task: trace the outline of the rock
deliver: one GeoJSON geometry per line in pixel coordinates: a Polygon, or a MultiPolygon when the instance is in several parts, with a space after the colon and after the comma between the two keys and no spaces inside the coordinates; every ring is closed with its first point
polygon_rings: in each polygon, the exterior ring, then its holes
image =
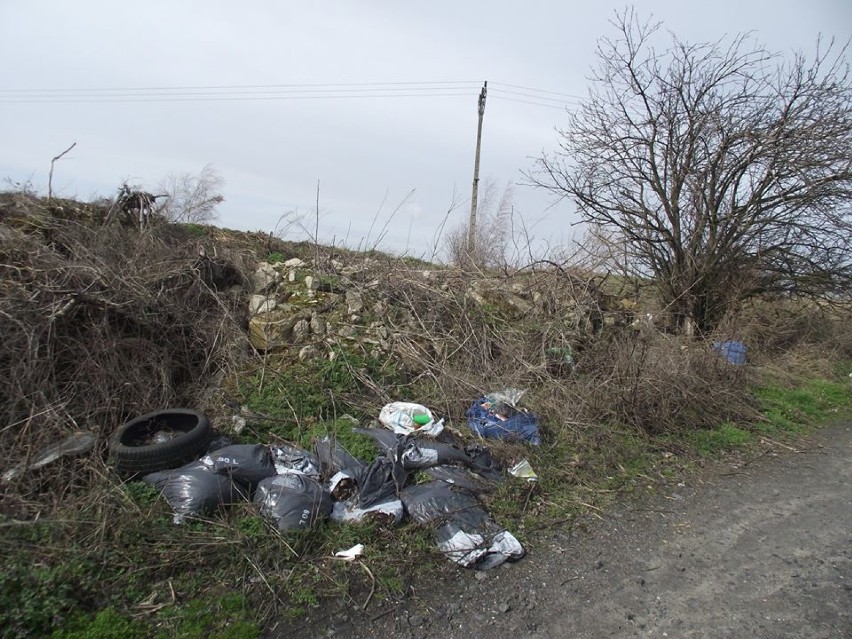
{"type": "Polygon", "coordinates": [[[272,313],[270,314],[256,315],[251,318],[249,324],[249,341],[256,349],[264,351],[280,346],[287,342],[294,326],[300,318],[291,316],[282,316],[272,313]]]}
{"type": "Polygon", "coordinates": [[[300,319],[293,324],[291,331],[291,339],[294,344],[299,344],[304,342],[310,334],[310,324],[308,320],[304,319],[300,319]]]}
{"type": "Polygon", "coordinates": [[[327,326],[326,321],[323,317],[316,313],[314,313],[311,318],[310,323],[310,329],[312,333],[316,335],[321,336],[325,335],[327,326]]]}
{"type": "Polygon", "coordinates": [[[349,290],[346,293],[347,312],[351,315],[360,312],[363,308],[363,300],[360,294],[357,291],[349,290]]]}
{"type": "Polygon", "coordinates": [[[338,330],[338,335],[343,338],[347,339],[351,339],[355,337],[357,332],[354,326],[348,325],[343,325],[338,330]]]}
{"type": "Polygon", "coordinates": [[[532,311],[533,305],[517,295],[507,293],[503,293],[503,298],[505,302],[516,309],[520,314],[526,314],[532,311]]]}
{"type": "Polygon", "coordinates": [[[288,282],[293,283],[296,281],[296,272],[292,269],[288,274],[288,282]]]}
{"type": "Polygon", "coordinates": [[[498,607],[498,612],[504,614],[508,613],[511,609],[511,605],[507,602],[502,602],[498,607]]]}
{"type": "Polygon", "coordinates": [[[340,271],[344,268],[344,264],[338,260],[331,260],[331,265],[336,271],[340,271]]]}
{"type": "Polygon", "coordinates": [[[466,292],[466,296],[473,300],[476,303],[480,305],[486,305],[487,301],[480,293],[472,289],[471,289],[466,292]]]}
{"type": "Polygon", "coordinates": [[[268,291],[276,285],[280,279],[280,274],[276,271],[272,265],[266,262],[261,262],[256,271],[252,274],[251,278],[253,290],[258,293],[264,293],[268,291]]]}
{"type": "Polygon", "coordinates": [[[315,346],[309,344],[302,347],[298,354],[298,358],[302,361],[315,358],[318,356],[318,352],[315,346]]]}
{"type": "Polygon", "coordinates": [[[251,295],[249,299],[249,315],[256,315],[262,313],[267,313],[273,310],[277,306],[277,302],[274,297],[270,297],[263,295],[251,295]]]}
{"type": "Polygon", "coordinates": [[[292,258],[287,260],[283,263],[285,267],[288,267],[292,269],[303,267],[307,264],[299,258],[292,258]]]}

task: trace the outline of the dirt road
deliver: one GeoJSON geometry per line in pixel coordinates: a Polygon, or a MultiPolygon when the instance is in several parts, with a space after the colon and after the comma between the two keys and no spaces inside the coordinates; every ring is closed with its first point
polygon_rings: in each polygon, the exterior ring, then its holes
{"type": "Polygon", "coordinates": [[[777,448],[746,465],[721,464],[678,485],[667,486],[657,494],[616,509],[586,532],[555,532],[534,547],[523,561],[483,573],[458,570],[457,578],[434,592],[419,588],[415,597],[363,612],[353,609],[335,611],[306,629],[310,636],[467,639],[478,638],[694,637],[707,638],[852,638],[852,424],[847,422],[826,427],[801,444],[797,452],[777,448]]]}

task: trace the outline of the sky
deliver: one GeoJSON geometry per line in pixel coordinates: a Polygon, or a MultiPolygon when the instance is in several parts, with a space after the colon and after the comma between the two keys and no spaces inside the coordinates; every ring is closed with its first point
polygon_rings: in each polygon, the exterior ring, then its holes
{"type": "MultiPolygon", "coordinates": [[[[290,240],[317,234],[321,242],[430,258],[445,241],[447,231],[464,223],[469,213],[480,88],[488,80],[480,163],[480,201],[491,183],[492,205],[510,187],[515,223],[535,251],[555,250],[577,236],[574,205],[525,184],[523,172],[532,169],[535,158],[557,148],[557,130],[587,93],[597,39],[615,34],[610,21],[625,3],[490,0],[410,2],[367,0],[257,1],[240,3],[229,1],[0,0],[0,181],[0,190],[23,182],[46,194],[51,159],[76,141],[76,146],[54,166],[53,190],[61,196],[85,199],[113,195],[124,180],[153,193],[168,174],[197,174],[208,164],[224,178],[218,226],[275,233],[290,240]]],[[[852,3],[847,0],[714,0],[649,0],[633,3],[640,16],[657,19],[681,40],[703,43],[750,30],[769,50],[812,52],[818,35],[846,42],[852,35],[852,3]]]]}

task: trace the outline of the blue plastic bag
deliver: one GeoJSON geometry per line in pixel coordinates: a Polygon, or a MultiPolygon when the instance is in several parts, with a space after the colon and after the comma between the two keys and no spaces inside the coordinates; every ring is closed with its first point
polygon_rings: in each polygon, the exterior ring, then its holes
{"type": "Polygon", "coordinates": [[[746,364],[746,357],[747,347],[743,342],[737,341],[725,341],[723,342],[713,342],[712,349],[718,352],[726,358],[729,363],[736,365],[742,365],[746,364]]]}
{"type": "Polygon", "coordinates": [[[473,431],[483,438],[493,438],[509,440],[523,440],[535,445],[541,445],[538,419],[536,415],[516,407],[514,402],[508,401],[500,401],[504,394],[493,393],[482,397],[473,402],[467,412],[468,424],[473,431]]]}

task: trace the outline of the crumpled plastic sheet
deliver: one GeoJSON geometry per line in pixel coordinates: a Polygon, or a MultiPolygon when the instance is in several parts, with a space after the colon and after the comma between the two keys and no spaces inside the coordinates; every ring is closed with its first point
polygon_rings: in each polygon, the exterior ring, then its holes
{"type": "Polygon", "coordinates": [[[409,402],[392,402],[381,409],[379,415],[379,421],[385,426],[398,434],[405,434],[420,433],[434,437],[442,432],[444,419],[436,420],[430,410],[422,405],[409,402]],[[425,423],[418,423],[418,418],[423,418],[425,423]]]}
{"type": "Polygon", "coordinates": [[[315,479],[305,474],[292,472],[262,479],[257,486],[253,500],[258,507],[261,514],[273,520],[280,531],[313,528],[321,521],[331,515],[332,503],[329,495],[315,479]]]}
{"type": "Polygon", "coordinates": [[[320,478],[320,465],[319,461],[315,456],[304,450],[294,446],[285,445],[271,446],[271,453],[275,469],[278,474],[297,473],[306,475],[315,479],[320,478]]]}
{"type": "Polygon", "coordinates": [[[520,559],[525,551],[518,540],[494,521],[472,493],[441,481],[434,481],[405,488],[400,495],[408,514],[419,524],[435,526],[435,541],[440,551],[453,561],[466,567],[489,569],[508,561],[520,559]]]}

